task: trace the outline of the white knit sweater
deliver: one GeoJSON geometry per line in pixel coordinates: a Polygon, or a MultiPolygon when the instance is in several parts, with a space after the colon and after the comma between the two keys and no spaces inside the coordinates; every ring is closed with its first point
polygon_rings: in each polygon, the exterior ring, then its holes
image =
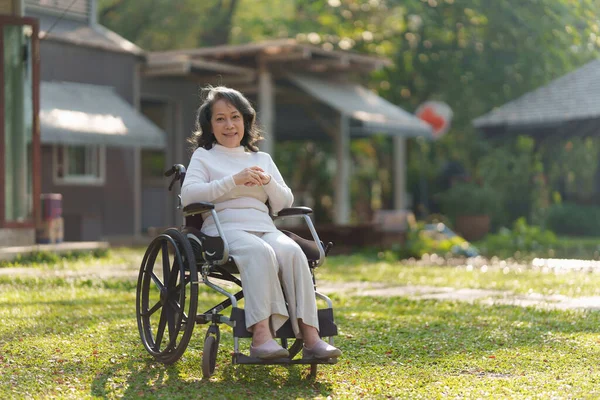
{"type": "MultiPolygon", "coordinates": [[[[229,148],[216,144],[209,150],[200,147],[193,153],[181,191],[182,203],[183,207],[196,202],[209,202],[214,203],[223,230],[241,230],[259,232],[271,232],[277,229],[270,217],[268,208],[265,203],[268,199],[272,213],[278,213],[281,209],[292,206],[293,200],[293,194],[284,181],[277,167],[268,153],[260,152],[246,152],[243,146],[235,148],[229,148]],[[248,187],[235,185],[233,176],[244,169],[253,166],[259,166],[272,177],[268,185],[248,187]]],[[[217,234],[216,226],[211,214],[204,214],[205,220],[201,231],[211,236],[217,234]]]]}

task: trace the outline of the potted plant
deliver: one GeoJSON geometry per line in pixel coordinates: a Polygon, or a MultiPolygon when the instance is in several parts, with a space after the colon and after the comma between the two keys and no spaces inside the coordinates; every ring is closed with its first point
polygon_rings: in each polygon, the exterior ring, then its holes
{"type": "Polygon", "coordinates": [[[457,182],[449,189],[439,194],[439,200],[442,212],[450,218],[454,223],[454,227],[457,232],[466,239],[470,241],[478,240],[482,238],[489,232],[491,217],[497,210],[499,198],[498,193],[488,185],[482,185],[472,182],[457,182]]]}

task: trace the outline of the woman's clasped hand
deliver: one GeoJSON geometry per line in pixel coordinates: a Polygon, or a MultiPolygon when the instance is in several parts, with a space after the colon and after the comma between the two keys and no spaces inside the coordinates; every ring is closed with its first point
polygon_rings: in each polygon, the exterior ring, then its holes
{"type": "Polygon", "coordinates": [[[238,186],[242,185],[247,186],[260,186],[268,184],[271,180],[271,176],[258,166],[253,166],[244,169],[238,173],[233,176],[235,182],[238,186]]]}

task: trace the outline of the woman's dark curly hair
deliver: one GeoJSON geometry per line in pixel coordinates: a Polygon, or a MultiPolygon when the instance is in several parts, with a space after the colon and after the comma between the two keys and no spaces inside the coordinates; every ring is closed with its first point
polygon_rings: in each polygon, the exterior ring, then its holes
{"type": "Polygon", "coordinates": [[[256,113],[250,102],[238,91],[234,89],[222,86],[214,87],[209,87],[203,89],[203,101],[197,112],[196,125],[196,130],[188,139],[192,146],[192,151],[199,147],[209,150],[217,143],[211,124],[212,112],[212,107],[217,101],[222,99],[237,109],[241,114],[243,118],[244,128],[244,135],[240,144],[250,151],[255,152],[259,150],[255,143],[263,138],[258,127],[255,123],[256,113]]]}

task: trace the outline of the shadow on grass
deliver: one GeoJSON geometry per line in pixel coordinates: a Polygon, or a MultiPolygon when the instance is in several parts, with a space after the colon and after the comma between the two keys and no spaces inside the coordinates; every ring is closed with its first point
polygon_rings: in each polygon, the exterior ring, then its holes
{"type": "Polygon", "coordinates": [[[210,379],[203,378],[198,364],[191,366],[185,362],[167,366],[154,361],[133,360],[114,364],[97,373],[91,385],[91,396],[103,398],[112,398],[116,395],[126,398],[155,397],[191,399],[206,396],[217,398],[252,398],[297,397],[302,398],[322,396],[326,397],[334,392],[330,383],[323,383],[308,377],[308,366],[275,366],[221,365],[216,367],[222,371],[210,379]]]}

